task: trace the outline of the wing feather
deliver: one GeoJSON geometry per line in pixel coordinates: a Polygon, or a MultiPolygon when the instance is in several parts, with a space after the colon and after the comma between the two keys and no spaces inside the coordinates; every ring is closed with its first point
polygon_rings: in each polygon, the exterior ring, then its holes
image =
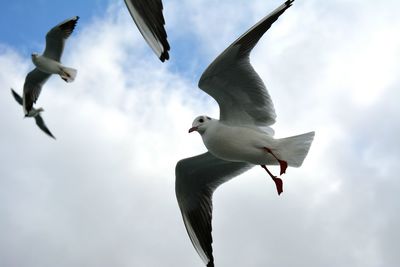
{"type": "Polygon", "coordinates": [[[14,98],[20,105],[23,105],[23,101],[22,97],[11,88],[11,91],[14,98]]]}
{"type": "Polygon", "coordinates": [[[170,46],[167,39],[167,34],[165,30],[165,22],[163,14],[163,5],[161,0],[125,0],[125,3],[136,25],[146,41],[162,62],[169,59],[169,54],[170,46]]]}
{"type": "Polygon", "coordinates": [[[37,125],[41,130],[54,139],[56,139],[50,131],[46,125],[43,119],[40,114],[39,114],[34,117],[35,119],[35,121],[37,125]]]}
{"type": "Polygon", "coordinates": [[[35,69],[28,73],[25,80],[23,91],[23,103],[25,114],[29,113],[29,111],[33,108],[33,104],[36,103],[37,100],[41,92],[42,87],[51,75],[43,72],[36,68],[35,69]]]}
{"type": "Polygon", "coordinates": [[[59,62],[64,49],[66,39],[71,35],[79,19],[78,15],[73,17],[62,22],[57,25],[50,30],[46,35],[46,46],[45,50],[43,54],[44,56],[52,59],[59,62]]]}
{"type": "Polygon", "coordinates": [[[275,122],[276,116],[273,104],[270,96],[262,80],[251,65],[249,57],[252,50],[262,36],[278,18],[287,9],[291,6],[294,0],[288,0],[274,11],[265,17],[235,41],[209,65],[202,75],[199,82],[199,87],[214,98],[218,102],[220,109],[220,120],[232,124],[238,125],[267,126],[271,125],[275,122]]]}
{"type": "Polygon", "coordinates": [[[176,166],[176,195],[186,229],[193,245],[204,262],[209,266],[214,266],[212,250],[212,227],[211,223],[212,217],[212,197],[213,193],[218,186],[232,178],[249,169],[254,165],[242,162],[230,162],[219,159],[208,152],[206,153],[179,161],[176,166]]]}

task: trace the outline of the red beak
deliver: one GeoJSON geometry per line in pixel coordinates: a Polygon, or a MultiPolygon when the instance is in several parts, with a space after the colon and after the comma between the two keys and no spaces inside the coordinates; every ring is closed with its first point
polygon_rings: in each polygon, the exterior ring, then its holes
{"type": "Polygon", "coordinates": [[[193,127],[189,129],[188,133],[190,133],[194,131],[197,131],[198,129],[198,127],[193,127]]]}

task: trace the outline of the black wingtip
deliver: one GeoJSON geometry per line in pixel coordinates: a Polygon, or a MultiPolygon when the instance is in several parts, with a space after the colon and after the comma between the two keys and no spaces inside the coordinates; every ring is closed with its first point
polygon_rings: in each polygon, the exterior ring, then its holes
{"type": "Polygon", "coordinates": [[[59,27],[61,30],[65,31],[65,37],[63,38],[68,38],[74,30],[80,17],[79,16],[75,16],[69,19],[68,19],[60,24],[59,27]]]}
{"type": "Polygon", "coordinates": [[[48,129],[48,132],[42,129],[48,136],[55,140],[56,140],[56,138],[48,129]]]}
{"type": "Polygon", "coordinates": [[[284,2],[281,6],[283,6],[283,4],[286,8],[286,9],[292,6],[294,1],[296,0],[288,0],[284,2]]]}
{"type": "Polygon", "coordinates": [[[56,140],[56,137],[49,131],[47,134],[52,138],[55,140],[56,140]]]}
{"type": "Polygon", "coordinates": [[[164,52],[160,55],[159,59],[163,62],[166,62],[164,61],[169,60],[170,56],[169,58],[169,53],[168,52],[164,52]]]}

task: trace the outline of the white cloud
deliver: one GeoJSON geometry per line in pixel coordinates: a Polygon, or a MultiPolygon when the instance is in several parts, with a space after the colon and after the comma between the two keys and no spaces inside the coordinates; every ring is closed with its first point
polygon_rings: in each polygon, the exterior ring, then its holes
{"type": "MultiPolygon", "coordinates": [[[[174,58],[167,64],[159,63],[136,30],[122,4],[110,8],[107,19],[99,18],[81,28],[79,34],[74,35],[66,46],[64,63],[79,69],[77,80],[69,85],[57,77],[52,77],[45,86],[37,105],[45,107],[44,120],[57,138],[55,142],[43,134],[30,119],[22,120],[22,110],[11,97],[9,86],[21,92],[25,74],[33,65],[16,51],[6,47],[0,47],[0,117],[3,125],[0,142],[0,236],[0,266],[203,266],[185,232],[174,194],[174,168],[177,160],[205,151],[199,136],[186,134],[193,118],[199,114],[218,115],[216,104],[196,89],[198,73],[179,73],[174,66],[174,58]]],[[[271,91],[279,121],[274,127],[279,137],[316,129],[316,139],[304,166],[299,169],[289,169],[285,179],[285,193],[277,198],[273,184],[262,169],[257,167],[219,188],[215,194],[213,229],[215,258],[217,266],[395,266],[400,260],[397,252],[395,235],[399,219],[396,209],[400,184],[397,178],[399,154],[396,146],[400,128],[396,123],[400,118],[398,103],[400,82],[396,74],[400,68],[397,61],[400,46],[396,30],[400,22],[395,14],[397,3],[391,2],[389,10],[385,4],[370,1],[298,1],[270,30],[253,53],[252,62],[271,91]]],[[[165,7],[171,41],[194,37],[199,41],[192,54],[196,65],[204,65],[246,29],[282,1],[258,1],[250,6],[246,0],[233,5],[228,1],[177,2],[169,1],[165,7]],[[195,55],[205,56],[200,61],[195,55]]],[[[171,42],[172,49],[181,45],[171,42]]],[[[179,57],[179,51],[174,51],[173,57],[179,57]]]]}

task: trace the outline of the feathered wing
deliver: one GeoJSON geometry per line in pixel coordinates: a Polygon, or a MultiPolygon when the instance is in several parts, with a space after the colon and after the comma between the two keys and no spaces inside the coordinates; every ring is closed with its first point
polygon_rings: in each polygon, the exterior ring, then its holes
{"type": "Polygon", "coordinates": [[[265,17],[235,41],[209,65],[202,75],[199,82],[199,87],[214,98],[218,102],[220,109],[220,120],[226,123],[231,123],[237,125],[254,125],[262,127],[272,125],[275,121],[276,116],[273,104],[270,96],[262,80],[251,65],[249,57],[252,50],[262,36],[280,16],[287,9],[291,6],[294,0],[288,0],[274,11],[265,17]]]}
{"type": "Polygon", "coordinates": [[[50,30],[46,35],[46,46],[45,50],[43,54],[45,57],[50,58],[54,60],[59,62],[64,49],[66,39],[70,36],[74,29],[76,25],[79,18],[78,16],[75,16],[62,22],[57,25],[50,30]]]}
{"type": "Polygon", "coordinates": [[[146,41],[162,62],[169,59],[169,54],[170,46],[167,40],[167,34],[165,30],[165,22],[163,14],[163,5],[161,0],[125,0],[126,5],[131,15],[139,30],[143,36],[146,41]]]}
{"type": "Polygon", "coordinates": [[[39,114],[34,117],[35,119],[35,121],[37,125],[41,130],[54,139],[56,139],[47,127],[46,124],[45,124],[43,119],[40,114],[39,114]]]}
{"type": "Polygon", "coordinates": [[[43,72],[36,68],[35,69],[28,73],[25,80],[23,91],[23,105],[25,114],[28,114],[31,109],[33,108],[33,104],[36,103],[37,100],[40,94],[42,87],[51,75],[43,72]]]}
{"type": "Polygon", "coordinates": [[[211,233],[212,229],[211,221],[212,217],[212,194],[219,185],[240,174],[251,168],[253,165],[242,162],[230,162],[219,159],[208,152],[197,156],[180,160],[176,166],[176,195],[186,229],[193,245],[204,262],[210,267],[214,265],[212,250],[212,237],[211,233]]]}
{"type": "Polygon", "coordinates": [[[23,105],[23,101],[22,97],[11,88],[11,91],[14,98],[20,105],[23,105]]]}

